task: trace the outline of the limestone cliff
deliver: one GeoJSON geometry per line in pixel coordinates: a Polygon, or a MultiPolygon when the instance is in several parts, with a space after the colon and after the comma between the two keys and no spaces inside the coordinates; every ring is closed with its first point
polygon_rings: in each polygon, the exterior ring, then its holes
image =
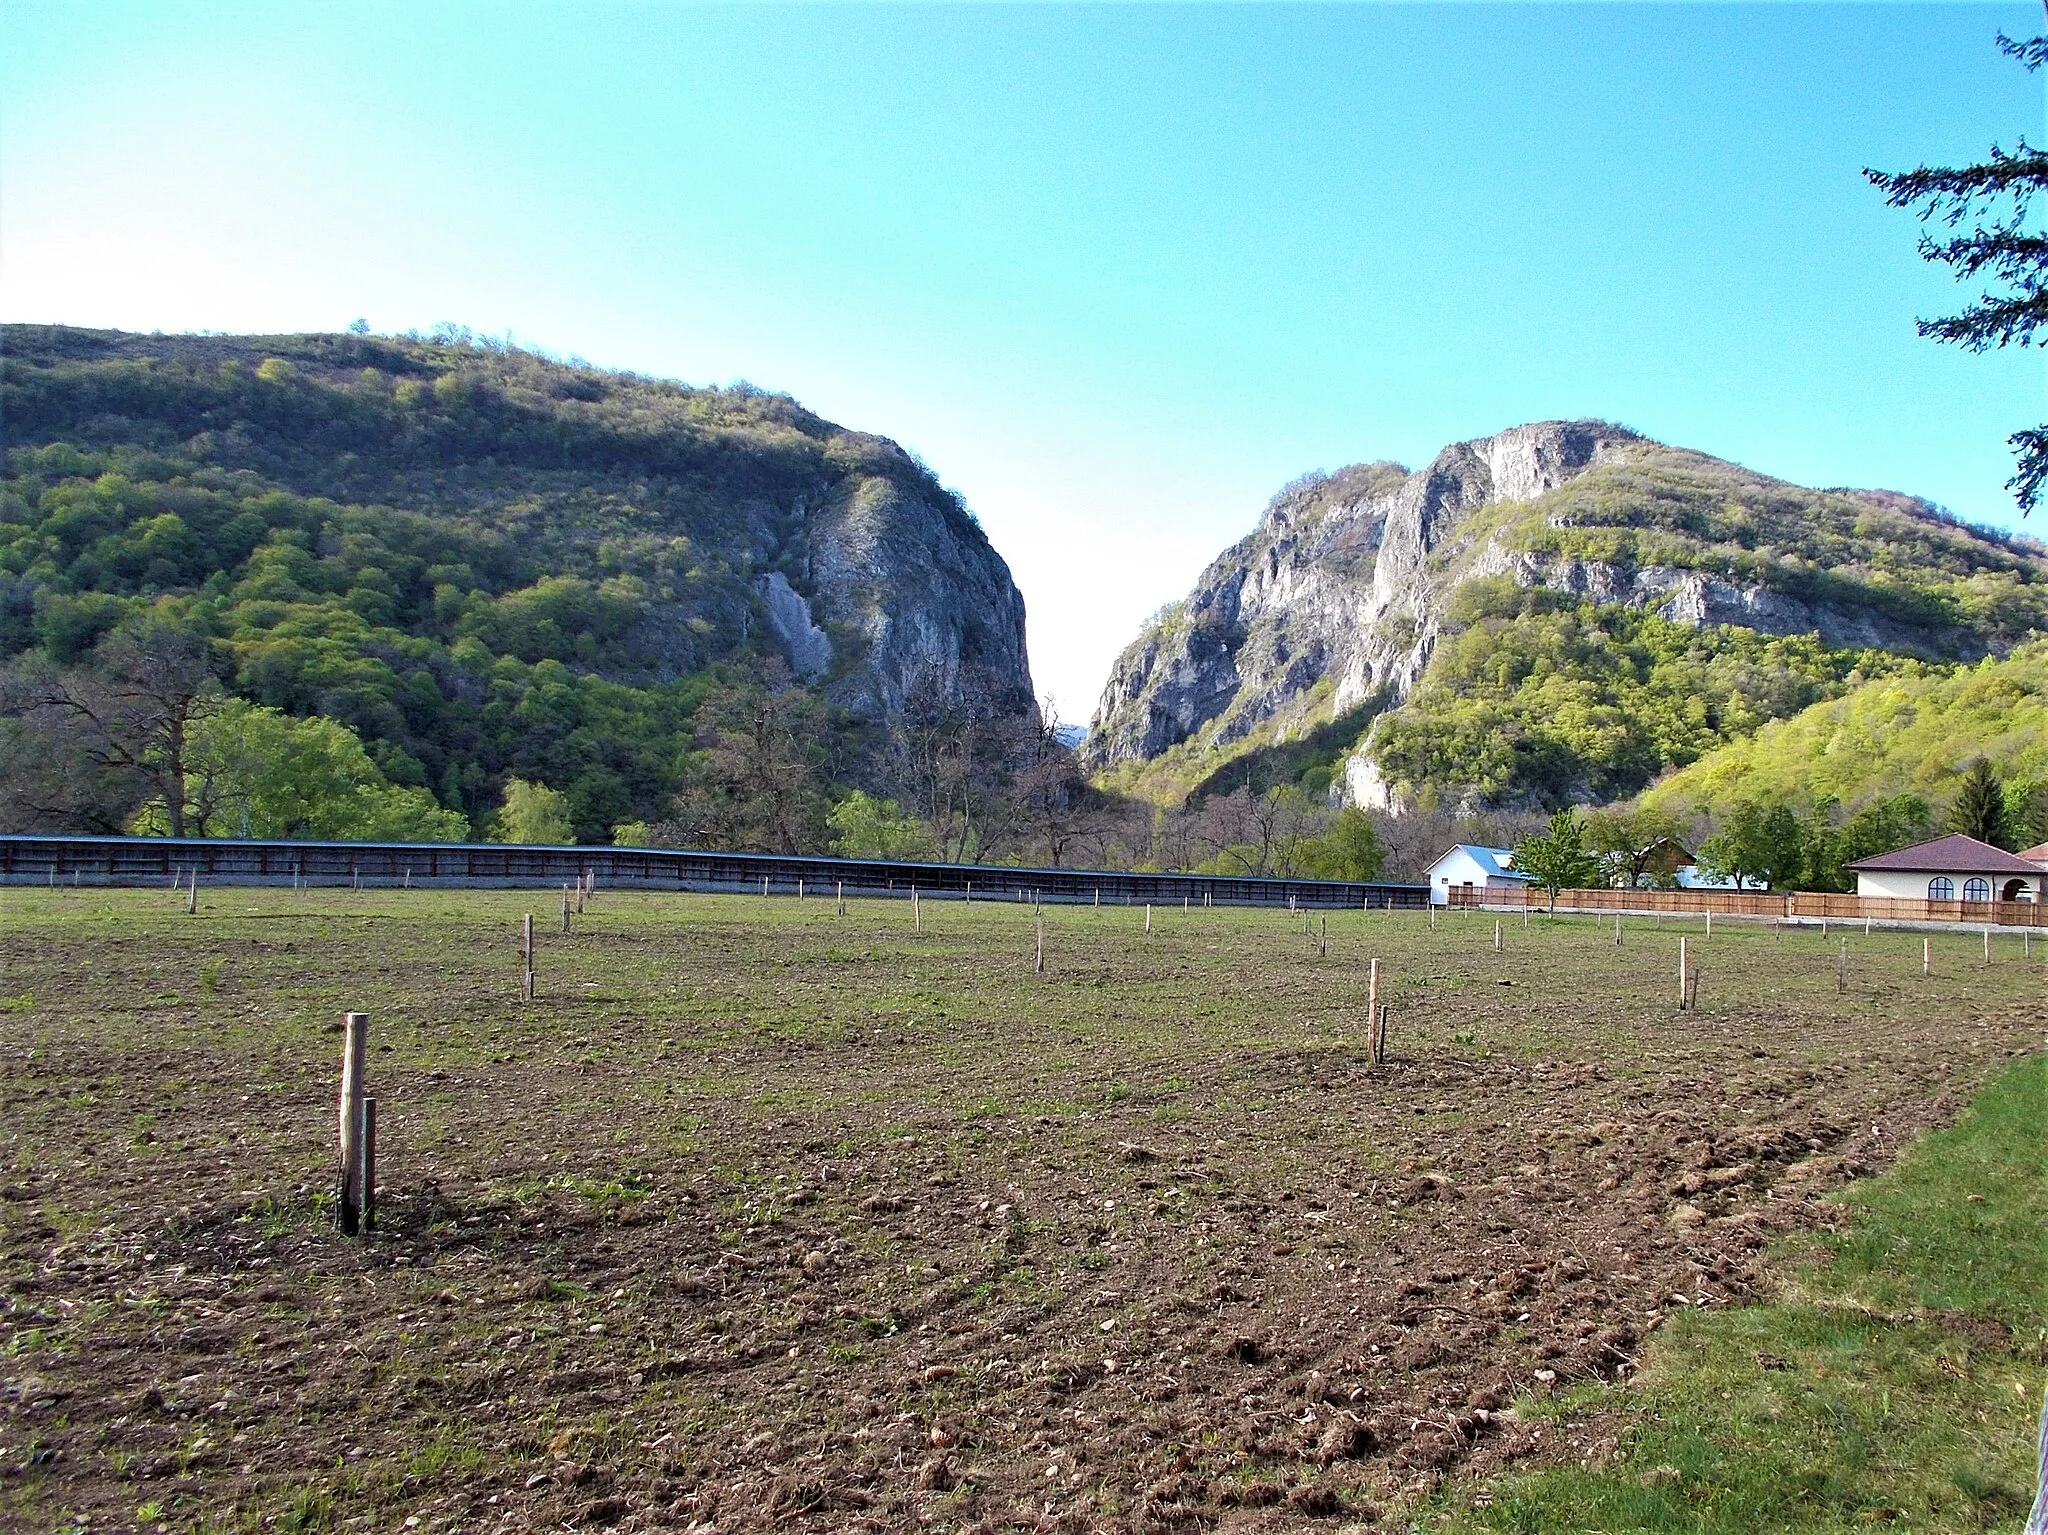
{"type": "Polygon", "coordinates": [[[2047,570],[2033,546],[1963,527],[1916,499],[1884,492],[1808,491],[1701,454],[1669,448],[1621,427],[1593,420],[1531,424],[1446,448],[1417,473],[1383,461],[1301,478],[1276,495],[1252,533],[1209,566],[1191,595],[1159,613],[1117,661],[1083,748],[1089,766],[1133,787],[1168,795],[1194,787],[1236,754],[1352,719],[1364,735],[1344,766],[1337,793],[1386,807],[1401,797],[1380,769],[1371,727],[1417,692],[1464,589],[1485,581],[1648,611],[1691,627],[1734,626],[1772,636],[1813,635],[1821,646],[1968,659],[2007,647],[2040,619],[2047,570]]]}

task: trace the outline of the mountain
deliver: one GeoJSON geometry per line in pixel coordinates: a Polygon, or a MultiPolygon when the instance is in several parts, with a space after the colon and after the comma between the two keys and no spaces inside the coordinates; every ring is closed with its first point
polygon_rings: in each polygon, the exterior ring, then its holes
{"type": "Polygon", "coordinates": [[[1036,719],[1020,595],[1005,564],[958,498],[894,442],[828,423],[788,398],[749,387],[701,388],[565,363],[448,331],[429,339],[317,334],[281,336],[149,335],[18,325],[0,329],[0,413],[8,458],[0,493],[0,658],[29,651],[66,663],[138,607],[169,601],[207,626],[231,660],[233,690],[296,714],[329,714],[358,731],[393,781],[430,786],[453,809],[486,805],[512,772],[569,791],[580,830],[664,814],[694,707],[718,667],[778,660],[837,711],[863,759],[838,764],[851,780],[878,777],[885,738],[909,711],[960,708],[1036,719]]]}
{"type": "Polygon", "coordinates": [[[1662,772],[1912,659],[1943,666],[2004,653],[2048,618],[2048,560],[2037,543],[1959,524],[1924,501],[1887,491],[1809,490],[1596,420],[1531,424],[1446,448],[1420,472],[1382,461],[1303,477],[1280,491],[1250,534],[1208,567],[1191,596],[1158,613],[1118,660],[1092,723],[1083,758],[1103,783],[1164,800],[1252,781],[1296,780],[1370,806],[1537,807],[1632,795],[1662,772]]]}

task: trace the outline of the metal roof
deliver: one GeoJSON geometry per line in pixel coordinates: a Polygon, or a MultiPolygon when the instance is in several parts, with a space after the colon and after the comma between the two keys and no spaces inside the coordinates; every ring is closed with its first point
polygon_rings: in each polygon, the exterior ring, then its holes
{"type": "Polygon", "coordinates": [[[1488,877],[1532,883],[1532,876],[1518,872],[1507,866],[1513,857],[1513,849],[1466,844],[1455,844],[1430,865],[1432,871],[1453,853],[1463,851],[1488,877]]]}
{"type": "Polygon", "coordinates": [[[1844,866],[1854,870],[1914,872],[2023,874],[2040,875],[2042,866],[1964,834],[1952,834],[1886,853],[1858,860],[1844,866]]]}

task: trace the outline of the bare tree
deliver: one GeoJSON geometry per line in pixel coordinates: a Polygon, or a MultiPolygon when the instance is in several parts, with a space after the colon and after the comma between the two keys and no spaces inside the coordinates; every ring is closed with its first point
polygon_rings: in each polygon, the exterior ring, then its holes
{"type": "Polygon", "coordinates": [[[698,709],[698,756],[676,801],[674,818],[649,831],[658,842],[789,854],[814,851],[824,845],[825,794],[820,767],[825,755],[823,708],[814,694],[793,683],[779,661],[769,662],[761,679],[741,682],[708,696],[698,709]]]}
{"type": "Polygon", "coordinates": [[[88,665],[61,669],[30,663],[16,668],[8,677],[0,708],[10,723],[0,764],[11,814],[92,824],[124,819],[147,797],[162,800],[171,836],[186,836],[186,749],[191,727],[225,697],[215,674],[212,644],[204,635],[155,615],[123,623],[98,644],[88,665]]]}

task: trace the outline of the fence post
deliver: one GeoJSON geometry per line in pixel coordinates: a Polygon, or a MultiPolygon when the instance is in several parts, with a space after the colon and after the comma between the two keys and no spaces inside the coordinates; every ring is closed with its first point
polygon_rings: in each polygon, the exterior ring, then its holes
{"type": "Polygon", "coordinates": [[[1679,1010],[1685,1010],[1688,1006],[1688,983],[1689,965],[1688,938],[1681,934],[1679,948],[1679,1010]]]}
{"type": "Polygon", "coordinates": [[[1036,940],[1035,945],[1034,973],[1041,976],[1045,973],[1044,938],[1043,914],[1035,915],[1036,940]]]}
{"type": "Polygon", "coordinates": [[[911,901],[913,913],[913,926],[915,932],[921,932],[921,911],[917,886],[911,885],[911,901]]]}
{"type": "Polygon", "coordinates": [[[197,876],[195,867],[189,874],[187,909],[188,914],[196,914],[196,902],[197,876]]]}
{"type": "Polygon", "coordinates": [[[1984,963],[1988,966],[1991,962],[1991,926],[1986,924],[1983,931],[1983,941],[1984,963]]]}
{"type": "Polygon", "coordinates": [[[1149,935],[1152,929],[1152,906],[1148,902],[1145,907],[1144,932],[1149,935]]]}
{"type": "Polygon", "coordinates": [[[1493,929],[1493,946],[1496,953],[1503,952],[1503,934],[1501,922],[1496,918],[1493,929]]]}
{"type": "Polygon", "coordinates": [[[841,879],[837,884],[837,915],[843,918],[846,914],[846,904],[844,892],[844,883],[841,879]]]}
{"type": "Polygon", "coordinates": [[[1931,976],[1931,938],[1923,934],[1923,966],[1922,973],[1924,978],[1931,976]]]}
{"type": "Polygon", "coordinates": [[[1319,917],[1319,957],[1327,958],[1327,914],[1319,917]]]}
{"type": "Polygon", "coordinates": [[[566,885],[562,887],[561,926],[563,934],[568,934],[571,930],[571,916],[570,887],[566,885]]]}
{"type": "Polygon", "coordinates": [[[1376,1067],[1381,1061],[1383,1027],[1381,1020],[1380,992],[1381,962],[1377,957],[1370,959],[1368,987],[1368,1063],[1376,1067]]]}
{"type": "Polygon", "coordinates": [[[526,1000],[533,1000],[536,991],[534,957],[533,920],[532,914],[525,914],[522,924],[522,951],[523,995],[526,1000]]]}
{"type": "Polygon", "coordinates": [[[1621,946],[1623,941],[1622,932],[1622,919],[1618,913],[1614,920],[1614,942],[1616,946],[1621,946]]]}
{"type": "Polygon", "coordinates": [[[1846,994],[1847,990],[1846,975],[1847,970],[1846,961],[1846,938],[1840,941],[1840,948],[1838,958],[1837,989],[1838,994],[1846,994]]]}
{"type": "Polygon", "coordinates": [[[364,1077],[367,1050],[368,1014],[351,1012],[343,1015],[344,1032],[338,1105],[337,1219],[343,1233],[354,1236],[359,1230],[364,1182],[364,1150],[365,1109],[364,1077]]]}
{"type": "Polygon", "coordinates": [[[1712,939],[1714,913],[1712,908],[1708,907],[1705,914],[1705,938],[1712,939]]]}

